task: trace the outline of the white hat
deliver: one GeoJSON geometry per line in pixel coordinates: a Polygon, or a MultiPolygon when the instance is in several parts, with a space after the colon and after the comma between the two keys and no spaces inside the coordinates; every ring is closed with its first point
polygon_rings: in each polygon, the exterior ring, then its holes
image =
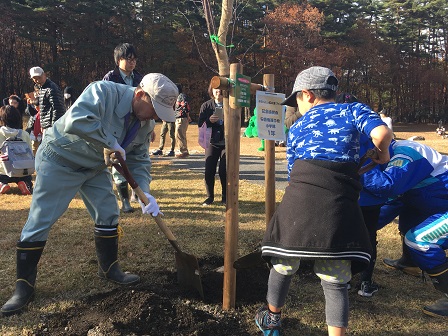
{"type": "Polygon", "coordinates": [[[38,67],[32,67],[29,72],[30,73],[30,77],[32,78],[36,76],[42,76],[44,74],[44,70],[40,67],[36,66],[38,67]]]}
{"type": "Polygon", "coordinates": [[[167,122],[175,122],[175,115],[174,106],[179,95],[177,87],[169,78],[159,73],[151,73],[144,76],[140,83],[140,87],[151,97],[154,108],[158,117],[167,122]]]}

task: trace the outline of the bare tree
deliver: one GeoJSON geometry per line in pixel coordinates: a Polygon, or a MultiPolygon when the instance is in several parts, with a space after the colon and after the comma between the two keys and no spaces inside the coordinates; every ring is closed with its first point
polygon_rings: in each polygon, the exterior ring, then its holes
{"type": "Polygon", "coordinates": [[[216,36],[215,34],[216,30],[215,28],[213,15],[209,0],[202,0],[207,26],[208,32],[211,39],[212,47],[215,53],[218,65],[219,73],[222,76],[228,76],[230,72],[230,67],[226,44],[227,37],[228,31],[232,16],[234,0],[222,0],[221,15],[219,28],[216,36]]]}

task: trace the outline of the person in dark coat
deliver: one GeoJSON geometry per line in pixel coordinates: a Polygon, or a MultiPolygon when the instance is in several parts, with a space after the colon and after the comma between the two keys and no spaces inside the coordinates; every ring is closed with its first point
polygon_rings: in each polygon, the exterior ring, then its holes
{"type": "Polygon", "coordinates": [[[30,69],[30,76],[38,88],[38,103],[40,114],[40,121],[43,134],[45,136],[45,130],[53,125],[58,119],[64,115],[66,111],[62,92],[58,86],[54,82],[49,79],[43,69],[37,66],[30,69]]]}
{"type": "Polygon", "coordinates": [[[103,80],[111,81],[136,87],[139,85],[142,79],[142,75],[135,69],[137,60],[137,56],[136,51],[133,45],[129,43],[120,43],[114,50],[114,58],[116,66],[113,70],[109,71],[104,77],[103,80]]]}
{"type": "Polygon", "coordinates": [[[64,90],[64,102],[66,110],[67,110],[72,106],[76,99],[76,97],[74,94],[74,90],[71,86],[67,86],[64,90]]]}
{"type": "Polygon", "coordinates": [[[212,128],[210,143],[205,152],[205,181],[207,198],[203,203],[204,207],[210,205],[214,202],[214,191],[215,177],[218,164],[219,161],[218,173],[220,178],[222,189],[222,197],[221,202],[226,205],[226,157],[224,131],[224,122],[223,117],[218,115],[216,112],[223,107],[223,100],[222,91],[219,89],[213,89],[209,86],[209,94],[211,99],[202,104],[198,120],[198,127],[201,127],[205,122],[207,126],[212,128]]]}
{"type": "MultiPolygon", "coordinates": [[[[114,48],[114,58],[116,66],[113,70],[109,71],[103,78],[103,80],[110,81],[135,87],[139,85],[142,79],[142,75],[135,69],[137,60],[137,54],[133,45],[129,43],[121,43],[114,48]]],[[[112,168],[112,173],[118,194],[120,201],[121,199],[122,205],[121,210],[126,213],[130,213],[134,211],[130,203],[129,191],[128,184],[125,178],[114,169],[116,168],[112,168]]],[[[151,142],[154,138],[153,134],[151,136],[151,142]]],[[[136,196],[132,197],[136,200],[136,196]]]]}

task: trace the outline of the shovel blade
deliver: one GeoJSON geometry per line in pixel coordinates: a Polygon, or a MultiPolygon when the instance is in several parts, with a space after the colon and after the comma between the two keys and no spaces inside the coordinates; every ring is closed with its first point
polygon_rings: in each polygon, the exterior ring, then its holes
{"type": "Polygon", "coordinates": [[[197,259],[195,256],[182,252],[176,252],[175,255],[177,274],[178,283],[186,288],[192,289],[196,289],[199,293],[202,299],[204,299],[204,295],[203,290],[200,271],[197,259]]]}
{"type": "Polygon", "coordinates": [[[243,256],[234,261],[233,266],[236,269],[243,269],[254,268],[259,267],[263,265],[266,265],[266,261],[262,258],[262,254],[261,249],[260,249],[243,256]]]}

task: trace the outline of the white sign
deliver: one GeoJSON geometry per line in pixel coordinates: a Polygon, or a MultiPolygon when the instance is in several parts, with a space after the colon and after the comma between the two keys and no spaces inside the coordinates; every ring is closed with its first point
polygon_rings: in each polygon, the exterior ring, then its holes
{"type": "Polygon", "coordinates": [[[260,139],[280,141],[285,141],[286,138],[284,130],[285,106],[281,105],[285,98],[285,94],[260,91],[256,91],[256,98],[257,122],[258,136],[260,139]]]}

